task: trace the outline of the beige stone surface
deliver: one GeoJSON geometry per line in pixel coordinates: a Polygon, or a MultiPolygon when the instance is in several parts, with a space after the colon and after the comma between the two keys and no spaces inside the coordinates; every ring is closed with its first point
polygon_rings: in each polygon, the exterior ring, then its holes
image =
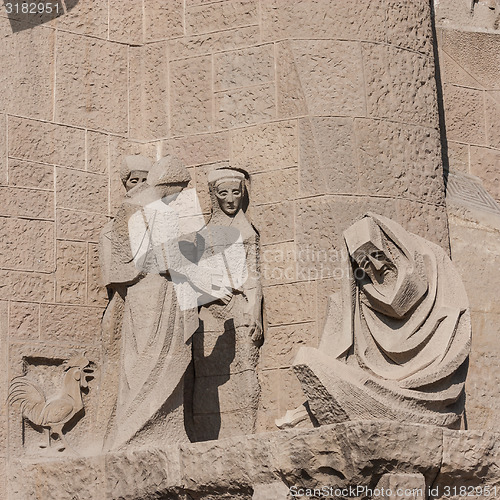
{"type": "Polygon", "coordinates": [[[423,55],[407,50],[373,44],[363,43],[363,56],[366,84],[368,116],[390,118],[406,123],[417,124],[434,127],[437,122],[437,103],[433,60],[423,55]]]}
{"type": "Polygon", "coordinates": [[[110,40],[137,45],[143,43],[144,39],[142,18],[143,16],[143,9],[142,4],[135,2],[129,2],[125,4],[118,0],[110,0],[108,3],[108,14],[109,36],[110,40]]]}
{"type": "Polygon", "coordinates": [[[60,30],[68,31],[106,39],[108,35],[108,6],[106,2],[101,2],[93,0],[71,0],[66,3],[66,11],[65,15],[58,17],[55,23],[60,30]]]}
{"type": "Polygon", "coordinates": [[[78,242],[62,241],[60,240],[56,242],[56,301],[62,303],[85,304],[86,284],[87,252],[87,245],[82,242],[78,242]]]}
{"type": "Polygon", "coordinates": [[[198,34],[215,32],[238,27],[253,25],[258,23],[258,3],[254,0],[222,0],[224,1],[214,3],[193,5],[187,3],[185,12],[186,34],[198,34]]]}
{"type": "Polygon", "coordinates": [[[205,132],[212,129],[212,70],[211,57],[203,56],[179,61],[175,61],[170,64],[170,109],[172,124],[172,134],[177,135],[189,133],[205,132]]]}
{"type": "Polygon", "coordinates": [[[185,34],[184,27],[184,5],[182,0],[170,0],[167,2],[160,0],[153,0],[144,3],[143,9],[144,25],[144,42],[148,43],[153,41],[169,39],[181,36],[185,34]]]}
{"type": "Polygon", "coordinates": [[[268,83],[231,91],[221,91],[214,94],[215,118],[215,127],[219,129],[233,128],[238,126],[249,125],[269,121],[276,117],[275,92],[275,83],[268,83]]]}
{"type": "Polygon", "coordinates": [[[167,84],[167,49],[165,43],[153,43],[145,46],[133,47],[129,48],[129,133],[131,138],[142,140],[149,140],[157,138],[167,137],[169,132],[167,84]]]}
{"type": "Polygon", "coordinates": [[[475,146],[471,146],[470,151],[470,173],[481,178],[488,191],[496,200],[500,200],[500,150],[475,146]]]}
{"type": "Polygon", "coordinates": [[[86,169],[92,172],[104,174],[107,174],[109,170],[108,166],[109,162],[109,135],[88,130],[86,131],[86,169]]]}
{"type": "Polygon", "coordinates": [[[39,330],[40,317],[39,305],[37,304],[21,302],[10,302],[9,309],[9,334],[13,339],[20,340],[38,340],[40,331],[39,330]]]}
{"type": "Polygon", "coordinates": [[[29,217],[33,219],[39,219],[54,220],[54,196],[53,192],[42,190],[12,187],[0,187],[0,197],[3,201],[0,210],[0,216],[25,217],[29,217]]]}
{"type": "Polygon", "coordinates": [[[44,189],[54,191],[54,167],[48,165],[40,164],[13,159],[12,158],[8,160],[8,168],[9,184],[13,186],[33,188],[44,189]]]}
{"type": "Polygon", "coordinates": [[[49,302],[53,302],[55,298],[55,282],[54,275],[37,272],[26,272],[7,270],[3,269],[0,274],[4,286],[0,288],[0,298],[6,300],[17,300],[34,302],[38,301],[49,302]]]}
{"type": "Polygon", "coordinates": [[[63,239],[86,241],[92,241],[97,242],[99,238],[99,234],[102,228],[108,219],[105,215],[96,213],[62,209],[57,209],[56,223],[57,237],[63,239]]]}
{"type": "MultiPolygon", "coordinates": [[[[59,122],[122,134],[127,132],[128,117],[127,112],[127,49],[124,45],[62,32],[57,36],[57,57],[56,66],[57,78],[56,85],[55,120],[59,122]]],[[[124,5],[119,2],[121,11],[124,5]]]]}
{"type": "Polygon", "coordinates": [[[0,184],[7,184],[8,172],[7,147],[7,131],[6,126],[7,122],[7,118],[5,114],[1,114],[0,117],[0,184]]]}
{"type": "Polygon", "coordinates": [[[95,345],[96,340],[100,330],[100,313],[103,309],[77,306],[48,304],[42,304],[40,312],[40,325],[41,339],[54,342],[76,342],[82,345],[95,345]]]}
{"type": "MultiPolygon", "coordinates": [[[[53,110],[54,75],[55,31],[44,27],[24,30],[13,34],[8,20],[4,17],[0,17],[0,31],[2,39],[3,53],[0,74],[0,84],[3,90],[0,99],[0,110],[15,114],[48,120],[52,118],[53,110]]],[[[19,26],[14,21],[14,26],[19,26]]]]}
{"type": "Polygon", "coordinates": [[[449,84],[445,84],[444,89],[444,100],[447,137],[452,140],[477,144],[486,144],[485,127],[485,122],[484,118],[485,114],[483,92],[479,90],[460,87],[449,84]]]}
{"type": "Polygon", "coordinates": [[[200,35],[187,36],[173,39],[168,41],[169,56],[171,60],[187,58],[210,53],[221,52],[250,46],[255,45],[260,41],[258,26],[246,26],[237,28],[200,35]]]}
{"type": "Polygon", "coordinates": [[[20,159],[51,164],[63,165],[68,167],[85,169],[85,133],[83,129],[63,126],[45,122],[9,116],[8,123],[9,132],[8,137],[8,148],[9,156],[20,159]]]}
{"type": "Polygon", "coordinates": [[[268,287],[264,290],[266,317],[269,325],[285,325],[309,322],[314,319],[314,315],[316,304],[316,298],[315,289],[312,283],[305,282],[299,283],[279,285],[268,287]],[[287,296],[287,301],[283,302],[282,297],[287,296]]]}
{"type": "Polygon", "coordinates": [[[108,201],[107,197],[108,189],[108,180],[106,176],[96,174],[73,170],[61,167],[56,167],[56,204],[57,208],[61,208],[99,213],[104,214],[108,214],[108,201]]]}
{"type": "Polygon", "coordinates": [[[500,91],[492,91],[486,93],[485,98],[486,133],[488,145],[495,148],[500,149],[500,91]]]}
{"type": "Polygon", "coordinates": [[[1,268],[6,269],[29,271],[49,272],[54,270],[54,223],[50,221],[0,217],[0,231],[3,236],[1,244],[0,261],[1,268]]]}

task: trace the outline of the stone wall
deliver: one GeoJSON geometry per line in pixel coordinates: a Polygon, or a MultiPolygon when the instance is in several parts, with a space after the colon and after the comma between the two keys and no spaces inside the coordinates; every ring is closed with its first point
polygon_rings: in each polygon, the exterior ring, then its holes
{"type": "MultiPolygon", "coordinates": [[[[298,345],[318,345],[328,294],[339,288],[342,231],[368,209],[392,217],[409,229],[449,249],[444,197],[430,10],[428,1],[391,0],[336,2],[317,0],[295,3],[282,0],[227,0],[207,3],[200,0],[145,0],[143,9],[140,3],[115,0],[81,0],[70,12],[52,21],[29,27],[0,14],[2,36],[0,118],[1,241],[0,246],[1,353],[4,357],[0,395],[5,400],[9,379],[26,369],[34,374],[52,373],[61,361],[81,349],[100,367],[100,320],[107,296],[97,285],[97,241],[100,228],[114,213],[124,193],[118,174],[121,156],[141,152],[153,160],[172,152],[189,166],[204,209],[208,211],[207,170],[227,164],[249,171],[251,179],[249,215],[261,236],[266,329],[260,367],[262,390],[259,430],[273,429],[275,417],[302,401],[299,384],[288,368],[298,345]]],[[[0,456],[25,454],[19,411],[8,415],[0,413],[0,456]]],[[[85,436],[95,424],[95,396],[99,386],[98,373],[86,398],[86,416],[73,430],[75,445],[85,447],[85,436]]]]}
{"type": "Polygon", "coordinates": [[[459,3],[444,0],[436,3],[437,38],[444,107],[447,159],[450,176],[447,193],[452,258],[462,274],[471,305],[473,334],[471,360],[467,390],[467,420],[470,429],[497,429],[496,416],[499,407],[498,390],[500,350],[496,341],[500,332],[498,317],[500,310],[494,292],[498,282],[498,264],[500,257],[500,208],[493,200],[500,201],[500,33],[497,22],[500,17],[500,7],[495,2],[459,3]]]}

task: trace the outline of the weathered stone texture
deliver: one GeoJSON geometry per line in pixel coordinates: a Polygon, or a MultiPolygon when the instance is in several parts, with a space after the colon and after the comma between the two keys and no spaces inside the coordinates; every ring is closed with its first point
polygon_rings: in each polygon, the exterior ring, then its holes
{"type": "Polygon", "coordinates": [[[103,174],[108,174],[109,152],[109,135],[87,130],[86,135],[86,149],[87,164],[86,169],[91,172],[103,174]]]}
{"type": "Polygon", "coordinates": [[[39,305],[37,304],[22,302],[10,302],[9,309],[9,334],[11,338],[18,340],[38,340],[39,336],[39,305]]]}
{"type": "Polygon", "coordinates": [[[57,238],[73,240],[88,241],[98,242],[100,232],[102,228],[108,220],[106,216],[101,214],[93,213],[80,212],[72,210],[58,209],[56,220],[57,238]]]}
{"type": "Polygon", "coordinates": [[[83,1],[71,0],[66,3],[66,13],[58,18],[55,23],[59,29],[76,33],[93,36],[105,39],[108,35],[108,3],[96,1],[83,1]]]}
{"type": "Polygon", "coordinates": [[[470,146],[470,173],[481,178],[488,191],[496,200],[500,200],[500,150],[475,146],[470,146]]]}
{"type": "Polygon", "coordinates": [[[3,236],[0,245],[0,268],[16,270],[49,272],[54,270],[54,223],[49,221],[0,217],[0,232],[3,236]]]}
{"type": "Polygon", "coordinates": [[[137,20],[142,20],[143,8],[142,3],[136,2],[129,2],[125,3],[118,0],[109,0],[108,4],[109,36],[110,40],[116,41],[124,43],[139,44],[143,43],[143,23],[137,20]]]}
{"type": "Polygon", "coordinates": [[[63,305],[44,305],[41,306],[40,317],[40,326],[41,338],[46,341],[69,342],[77,343],[85,345],[93,345],[98,337],[100,330],[100,315],[101,309],[97,308],[63,305]]]}
{"type": "Polygon", "coordinates": [[[220,2],[196,5],[186,5],[186,30],[187,34],[199,34],[220,31],[237,27],[253,25],[258,23],[258,4],[256,0],[225,0],[220,2]]]}
{"type": "Polygon", "coordinates": [[[479,90],[461,87],[445,84],[444,89],[444,98],[445,114],[447,137],[451,140],[477,144],[485,144],[486,139],[485,134],[485,116],[483,92],[479,90]]]}
{"type": "Polygon", "coordinates": [[[285,285],[279,285],[266,288],[264,294],[266,300],[265,304],[267,319],[270,326],[275,325],[285,325],[309,322],[315,320],[316,298],[316,291],[313,283],[308,282],[285,285]],[[287,297],[286,301],[281,300],[283,296],[287,297]]]}
{"type": "Polygon", "coordinates": [[[500,91],[496,90],[497,91],[487,92],[485,96],[485,105],[486,127],[487,144],[492,147],[500,149],[500,91]]]}
{"type": "Polygon", "coordinates": [[[212,127],[212,70],[211,57],[197,57],[185,60],[172,62],[170,66],[170,110],[172,122],[172,133],[176,135],[209,131],[212,127]]]}
{"type": "Polygon", "coordinates": [[[54,190],[54,167],[46,165],[29,162],[13,159],[12,158],[8,160],[8,168],[9,184],[13,186],[33,188],[50,190],[54,190]]]}
{"type": "Polygon", "coordinates": [[[259,26],[247,26],[228,30],[201,35],[197,35],[178,38],[168,41],[168,45],[169,55],[171,60],[181,59],[205,54],[225,51],[255,45],[260,41],[259,36],[259,26]]]}
{"type": "Polygon", "coordinates": [[[7,121],[7,116],[4,114],[0,114],[0,184],[7,184],[8,172],[7,147],[7,127],[6,129],[7,121]]]}
{"type": "Polygon", "coordinates": [[[418,124],[430,127],[435,127],[437,122],[437,103],[433,60],[421,54],[388,46],[363,43],[363,55],[367,93],[368,116],[395,119],[405,123],[418,124]]]}
{"type": "Polygon", "coordinates": [[[2,57],[0,63],[0,84],[2,91],[0,98],[0,110],[34,118],[51,119],[53,108],[54,76],[54,69],[55,31],[44,27],[24,30],[13,34],[8,20],[4,17],[0,17],[0,36],[2,40],[2,57]]]}
{"type": "Polygon", "coordinates": [[[148,140],[168,136],[168,109],[167,86],[167,52],[165,43],[155,43],[137,47],[130,47],[129,52],[129,104],[130,136],[137,139],[148,140]]]}
{"type": "Polygon", "coordinates": [[[64,303],[85,304],[86,286],[87,252],[85,243],[79,242],[57,241],[56,248],[56,301],[64,303]]]}
{"type": "Polygon", "coordinates": [[[54,196],[52,192],[41,190],[11,187],[0,187],[0,198],[2,202],[0,209],[0,216],[27,217],[37,219],[54,219],[54,196]]]}
{"type": "MultiPolygon", "coordinates": [[[[61,32],[57,38],[57,71],[55,114],[55,119],[64,123],[117,133],[127,133],[128,116],[127,111],[127,48],[123,45],[61,32]]],[[[120,8],[124,8],[120,1],[120,8]]]]}
{"type": "Polygon", "coordinates": [[[331,115],[364,116],[366,107],[360,44],[355,42],[336,41],[308,40],[306,41],[294,41],[291,45],[295,63],[307,104],[308,112],[313,115],[331,115]]]}
{"type": "Polygon", "coordinates": [[[66,166],[73,168],[85,169],[85,131],[81,129],[21,118],[9,117],[8,122],[8,146],[9,156],[21,159],[66,166]]]}
{"type": "Polygon", "coordinates": [[[170,0],[166,2],[162,0],[151,0],[143,4],[144,26],[144,43],[161,40],[182,36],[184,34],[183,7],[183,0],[170,0]]]}
{"type": "Polygon", "coordinates": [[[224,52],[214,55],[214,90],[217,91],[266,83],[270,81],[274,80],[274,44],[266,44],[248,49],[243,49],[235,51],[224,52]]]}
{"type": "Polygon", "coordinates": [[[39,301],[50,302],[54,300],[54,292],[55,286],[53,274],[46,274],[34,272],[23,272],[8,270],[1,270],[0,275],[1,281],[3,285],[0,289],[0,298],[7,300],[19,300],[36,302],[39,301]]]}
{"type": "Polygon", "coordinates": [[[249,125],[269,121],[276,117],[275,94],[275,87],[274,83],[268,83],[247,88],[230,91],[222,91],[214,94],[215,105],[215,124],[218,129],[233,128],[238,126],[249,125]]]}

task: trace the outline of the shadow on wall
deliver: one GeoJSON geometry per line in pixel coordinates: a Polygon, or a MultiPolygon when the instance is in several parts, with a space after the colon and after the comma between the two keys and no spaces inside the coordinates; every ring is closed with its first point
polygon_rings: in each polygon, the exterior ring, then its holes
{"type": "Polygon", "coordinates": [[[44,0],[43,2],[38,0],[33,1],[27,0],[4,0],[4,7],[10,22],[13,34],[48,22],[67,13],[79,3],[79,0],[44,0]]]}

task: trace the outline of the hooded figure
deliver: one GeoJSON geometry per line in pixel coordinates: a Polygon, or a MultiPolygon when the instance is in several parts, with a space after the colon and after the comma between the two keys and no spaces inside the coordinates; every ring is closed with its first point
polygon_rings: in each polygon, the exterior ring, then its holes
{"type": "Polygon", "coordinates": [[[350,261],[345,263],[342,297],[332,296],[321,342],[318,349],[301,348],[294,362],[294,370],[308,399],[309,409],[320,424],[334,423],[349,420],[369,420],[378,419],[429,424],[453,428],[459,427],[464,408],[464,385],[467,373],[471,336],[471,330],[468,300],[461,280],[448,257],[440,247],[403,229],[399,224],[385,217],[370,213],[343,232],[350,261]]]}
{"type": "MultiPolygon", "coordinates": [[[[183,233],[192,231],[192,224],[185,221],[186,212],[191,208],[189,201],[194,199],[186,188],[190,180],[190,175],[183,165],[173,157],[165,157],[154,164],[149,173],[146,182],[129,193],[117,214],[109,236],[111,244],[110,259],[107,269],[107,281],[120,292],[123,302],[123,317],[121,328],[119,387],[112,427],[108,433],[105,448],[116,449],[130,443],[138,445],[154,442],[174,443],[187,440],[184,424],[183,384],[185,371],[191,360],[191,336],[199,325],[197,303],[183,301],[182,290],[192,289],[189,279],[183,272],[182,264],[186,260],[179,250],[179,239],[183,233]]],[[[196,205],[192,211],[199,230],[205,222],[196,205]]]]}

